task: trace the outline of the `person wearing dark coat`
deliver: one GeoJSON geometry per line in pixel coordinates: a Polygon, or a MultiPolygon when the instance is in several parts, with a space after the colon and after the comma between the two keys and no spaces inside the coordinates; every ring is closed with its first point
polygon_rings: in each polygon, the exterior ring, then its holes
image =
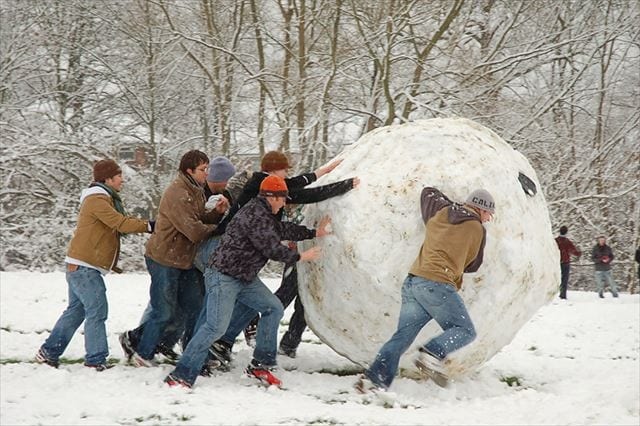
{"type": "Polygon", "coordinates": [[[581,251],[577,249],[571,240],[567,237],[568,229],[565,225],[560,228],[560,235],[555,240],[560,251],[560,258],[561,278],[560,293],[559,297],[562,299],[566,299],[570,269],[571,256],[581,257],[581,251]]]}
{"type": "Polygon", "coordinates": [[[640,282],[640,246],[639,246],[635,253],[635,260],[637,264],[638,262],[638,277],[640,282]]]}
{"type": "Polygon", "coordinates": [[[597,243],[593,248],[591,257],[595,267],[595,277],[597,289],[600,298],[604,298],[604,292],[605,286],[607,283],[614,298],[618,298],[618,293],[616,284],[612,276],[611,264],[614,259],[614,255],[611,247],[606,244],[606,236],[599,236],[597,239],[597,243]]]}

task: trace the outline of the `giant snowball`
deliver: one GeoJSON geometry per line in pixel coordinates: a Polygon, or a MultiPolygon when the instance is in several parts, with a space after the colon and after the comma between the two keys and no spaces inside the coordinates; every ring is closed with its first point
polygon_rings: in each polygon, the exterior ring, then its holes
{"type": "MultiPolygon", "coordinates": [[[[338,168],[316,182],[320,185],[355,176],[361,179],[361,186],[345,195],[303,208],[305,223],[312,224],[327,213],[332,219],[333,235],[303,244],[305,248],[317,243],[323,248],[323,257],[320,261],[299,263],[300,296],[305,308],[307,322],[315,334],[338,353],[363,366],[370,365],[379,349],[395,331],[401,302],[400,291],[403,281],[423,242],[424,228],[420,212],[420,193],[424,186],[435,186],[453,200],[462,201],[475,188],[486,188],[495,198],[496,213],[492,222],[485,224],[487,235],[484,262],[477,273],[464,275],[461,295],[476,327],[477,337],[473,343],[451,354],[448,372],[452,378],[468,375],[508,344],[539,308],[552,299],[559,285],[559,252],[553,238],[546,202],[535,172],[525,157],[513,149],[492,131],[472,121],[464,119],[431,119],[380,128],[365,135],[338,156],[343,161],[338,168]]],[[[419,346],[442,330],[434,321],[430,321],[400,362],[409,374],[415,371],[412,361],[419,346]]]]}

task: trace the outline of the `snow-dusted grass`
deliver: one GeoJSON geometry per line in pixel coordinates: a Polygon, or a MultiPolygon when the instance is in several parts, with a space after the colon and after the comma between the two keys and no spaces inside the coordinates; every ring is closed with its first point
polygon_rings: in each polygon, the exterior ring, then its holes
{"type": "MultiPolygon", "coordinates": [[[[364,424],[607,424],[640,425],[640,297],[621,293],[620,299],[598,299],[595,293],[569,292],[569,301],[555,300],[540,310],[521,330],[513,341],[471,377],[442,390],[431,383],[398,377],[386,398],[360,396],[351,389],[358,367],[335,353],[307,330],[296,359],[280,357],[281,375],[287,390],[263,389],[241,375],[252,353],[241,340],[235,346],[235,366],[231,372],[208,378],[199,378],[193,390],[173,389],[163,385],[162,380],[172,367],[166,365],[151,369],[137,369],[123,364],[100,374],[79,363],[65,364],[59,370],[33,363],[33,355],[66,305],[66,282],[62,273],[2,272],[0,276],[0,379],[0,424],[82,424],[364,424]]],[[[122,360],[117,334],[136,325],[147,302],[148,276],[144,274],[108,275],[107,282],[110,311],[107,325],[111,356],[122,360]]],[[[84,352],[82,335],[78,332],[63,357],[73,360],[82,359],[84,352]]],[[[270,287],[278,286],[277,280],[267,280],[270,287]]]]}

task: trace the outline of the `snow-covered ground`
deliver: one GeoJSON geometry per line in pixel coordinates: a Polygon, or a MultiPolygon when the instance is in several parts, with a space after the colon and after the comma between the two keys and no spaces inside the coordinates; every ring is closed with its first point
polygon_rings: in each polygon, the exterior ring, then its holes
{"type": "MultiPolygon", "coordinates": [[[[598,299],[595,293],[569,292],[567,302],[556,299],[538,312],[509,345],[469,378],[442,389],[431,383],[398,378],[386,397],[360,396],[351,389],[360,368],[338,355],[307,330],[296,359],[280,357],[281,373],[286,390],[266,389],[256,385],[240,373],[252,354],[244,342],[237,342],[233,371],[210,378],[199,378],[192,390],[168,388],[161,381],[172,367],[165,365],[151,369],[138,369],[122,364],[100,374],[77,363],[64,364],[58,369],[33,363],[33,356],[66,305],[66,282],[62,273],[1,272],[0,277],[0,379],[0,421],[2,425],[25,424],[95,425],[128,424],[363,424],[510,424],[579,424],[640,425],[640,299],[638,295],[621,294],[620,298],[598,299]]],[[[112,358],[122,360],[117,334],[136,325],[147,302],[148,276],[144,274],[108,275],[107,282],[110,309],[107,329],[112,358]]],[[[73,360],[81,359],[84,353],[82,335],[77,333],[63,357],[73,360]]],[[[278,286],[277,280],[266,280],[271,287],[278,286]]]]}

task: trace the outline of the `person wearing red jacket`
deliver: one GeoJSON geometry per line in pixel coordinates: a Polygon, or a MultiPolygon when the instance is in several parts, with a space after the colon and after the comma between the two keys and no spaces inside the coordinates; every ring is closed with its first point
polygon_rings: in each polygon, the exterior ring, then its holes
{"type": "Polygon", "coordinates": [[[566,299],[567,293],[568,283],[570,272],[571,255],[578,257],[582,254],[580,250],[576,248],[573,242],[566,236],[568,232],[567,226],[561,226],[560,230],[560,234],[555,240],[560,251],[560,260],[561,276],[560,293],[559,297],[562,299],[566,299]]]}

